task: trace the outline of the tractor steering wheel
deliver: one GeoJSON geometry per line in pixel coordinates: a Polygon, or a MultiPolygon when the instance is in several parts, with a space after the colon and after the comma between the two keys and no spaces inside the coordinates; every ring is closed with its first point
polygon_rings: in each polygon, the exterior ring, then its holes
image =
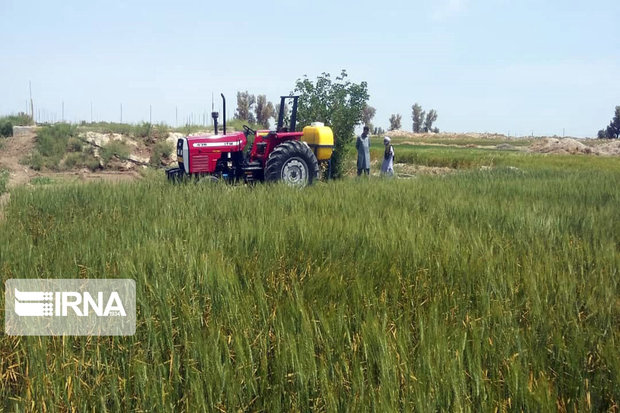
{"type": "Polygon", "coordinates": [[[246,136],[250,134],[256,136],[256,130],[251,129],[251,128],[246,125],[243,125],[244,133],[245,131],[246,136]]]}

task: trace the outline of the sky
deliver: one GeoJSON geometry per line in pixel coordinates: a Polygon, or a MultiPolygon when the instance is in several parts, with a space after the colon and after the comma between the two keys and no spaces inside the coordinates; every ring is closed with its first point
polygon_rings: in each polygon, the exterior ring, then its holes
{"type": "Polygon", "coordinates": [[[388,128],[390,114],[402,114],[404,129],[411,129],[411,106],[417,102],[425,109],[438,110],[437,128],[452,132],[494,132],[520,136],[593,136],[611,120],[615,106],[620,104],[620,0],[573,1],[491,0],[359,0],[354,2],[274,0],[252,1],[209,1],[187,0],[168,1],[0,0],[0,115],[27,110],[30,84],[37,118],[41,121],[61,120],[72,121],[120,121],[129,122],[151,121],[182,125],[191,118],[197,124],[211,109],[213,93],[219,110],[219,93],[226,94],[228,116],[233,115],[237,90],[264,95],[274,103],[293,90],[296,80],[306,75],[312,80],[325,71],[335,76],[345,69],[353,83],[367,81],[371,107],[376,107],[375,126],[388,128]]]}

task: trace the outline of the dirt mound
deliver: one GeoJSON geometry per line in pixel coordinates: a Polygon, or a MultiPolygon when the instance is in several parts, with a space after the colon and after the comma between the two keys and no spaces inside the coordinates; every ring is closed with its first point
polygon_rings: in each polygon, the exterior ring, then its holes
{"type": "Polygon", "coordinates": [[[596,148],[600,154],[607,155],[611,155],[620,156],[620,140],[616,140],[601,145],[596,148]]]}
{"type": "Polygon", "coordinates": [[[559,154],[589,154],[607,156],[620,156],[620,141],[610,141],[606,143],[601,143],[597,140],[579,140],[572,138],[544,138],[531,144],[529,148],[529,152],[559,154]]]}
{"type": "Polygon", "coordinates": [[[0,170],[8,170],[10,174],[8,186],[13,187],[17,185],[23,184],[28,182],[32,173],[27,166],[20,164],[20,160],[32,152],[35,145],[35,131],[33,129],[18,136],[10,137],[2,140],[2,147],[0,150],[0,170]]]}
{"type": "Polygon", "coordinates": [[[529,152],[560,154],[591,154],[596,152],[592,148],[583,144],[575,139],[569,138],[544,138],[531,144],[529,148],[529,152]]]}

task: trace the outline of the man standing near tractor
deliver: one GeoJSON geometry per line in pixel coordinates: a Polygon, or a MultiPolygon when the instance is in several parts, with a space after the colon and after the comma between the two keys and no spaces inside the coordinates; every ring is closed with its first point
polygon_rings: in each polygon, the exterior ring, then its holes
{"type": "Polygon", "coordinates": [[[369,127],[365,126],[361,135],[357,137],[356,143],[356,147],[358,155],[357,160],[357,175],[360,176],[363,172],[367,175],[369,175],[370,167],[370,155],[369,148],[370,144],[369,131],[369,127]]]}

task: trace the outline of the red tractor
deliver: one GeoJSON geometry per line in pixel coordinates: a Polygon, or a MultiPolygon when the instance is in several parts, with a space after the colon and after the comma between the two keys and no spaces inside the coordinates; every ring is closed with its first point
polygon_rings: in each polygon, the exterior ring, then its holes
{"type": "Polygon", "coordinates": [[[290,185],[303,186],[310,184],[319,176],[319,162],[329,162],[333,149],[333,131],[317,122],[305,127],[302,132],[296,132],[296,121],[298,96],[282,96],[276,130],[254,130],[243,124],[243,132],[226,133],[226,102],[223,93],[223,134],[218,136],[217,112],[212,113],[214,121],[214,135],[191,135],[177,140],[176,150],[179,167],[166,170],[167,177],[171,180],[178,181],[191,177],[198,178],[206,176],[215,180],[220,179],[229,182],[282,181],[290,185]],[[294,99],[288,128],[284,128],[284,107],[287,99],[294,99]],[[246,150],[249,135],[254,137],[251,148],[246,150]]]}

